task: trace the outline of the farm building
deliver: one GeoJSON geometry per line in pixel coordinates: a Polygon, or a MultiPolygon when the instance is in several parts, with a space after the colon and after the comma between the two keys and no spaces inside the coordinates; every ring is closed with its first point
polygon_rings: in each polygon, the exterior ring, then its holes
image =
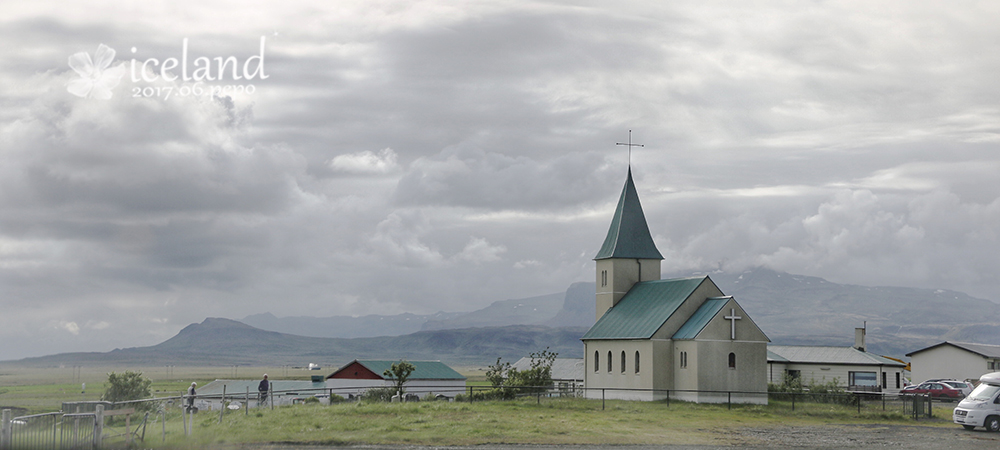
{"type": "MultiPolygon", "coordinates": [[[[395,363],[400,361],[382,360],[354,360],[326,377],[326,386],[332,389],[333,393],[344,397],[362,395],[367,389],[389,387],[394,385],[392,381],[383,375],[395,363]]],[[[406,392],[422,396],[428,393],[440,394],[451,397],[465,392],[465,386],[466,378],[450,367],[438,361],[407,361],[416,367],[404,387],[406,392]]]]}
{"type": "Polygon", "coordinates": [[[584,383],[587,397],[647,400],[658,400],[668,396],[698,402],[716,402],[767,403],[766,363],[768,338],[733,297],[724,295],[708,276],[661,280],[660,268],[663,258],[657,249],[650,234],[629,169],[627,177],[606,238],[596,257],[597,303],[597,321],[582,338],[585,348],[584,383]]]}
{"type": "Polygon", "coordinates": [[[821,346],[794,346],[768,345],[768,379],[770,383],[781,384],[786,375],[800,380],[804,387],[836,381],[838,385],[852,391],[885,392],[895,393],[904,386],[907,374],[904,363],[867,352],[865,347],[864,328],[856,328],[854,347],[821,346]]]}
{"type": "Polygon", "coordinates": [[[1000,371],[1000,345],[994,345],[954,342],[947,341],[912,352],[905,355],[911,358],[913,381],[917,383],[930,378],[939,378],[974,381],[986,373],[1000,371]]]}

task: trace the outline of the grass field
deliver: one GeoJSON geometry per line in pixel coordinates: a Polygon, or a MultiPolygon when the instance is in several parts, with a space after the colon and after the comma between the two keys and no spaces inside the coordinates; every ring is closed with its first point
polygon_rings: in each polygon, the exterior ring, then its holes
{"type": "Polygon", "coordinates": [[[83,367],[26,368],[0,365],[0,407],[26,408],[31,414],[58,411],[63,401],[88,401],[99,400],[104,391],[108,373],[112,371],[121,372],[127,370],[140,371],[153,382],[151,389],[156,398],[183,394],[192,381],[202,385],[216,379],[229,378],[239,378],[256,379],[266,372],[273,378],[306,380],[317,372],[287,367],[168,367],[127,368],[83,367]]]}
{"type": "MultiPolygon", "coordinates": [[[[203,411],[195,415],[191,436],[185,436],[179,407],[168,408],[165,423],[158,414],[150,416],[142,448],[172,448],[215,447],[222,444],[271,443],[436,445],[515,444],[674,444],[733,445],[729,431],[743,427],[810,426],[833,424],[914,424],[913,420],[897,412],[885,412],[871,404],[858,413],[856,407],[817,403],[798,403],[794,412],[788,402],[773,401],[767,406],[734,405],[730,411],[727,406],[683,403],[607,401],[603,410],[601,400],[546,398],[529,398],[507,402],[344,403],[327,406],[312,404],[266,409],[227,411],[220,421],[219,411],[203,411]]],[[[57,411],[62,401],[100,399],[109,368],[20,369],[0,367],[0,405],[27,408],[32,413],[57,411]],[[86,393],[79,388],[86,382],[86,393]]],[[[180,395],[193,380],[201,384],[220,378],[256,378],[266,371],[274,379],[306,379],[317,372],[287,368],[262,368],[230,367],[210,368],[163,367],[138,369],[153,381],[154,397],[180,395]]],[[[954,427],[950,422],[951,406],[935,407],[935,419],[919,421],[920,425],[954,427]]],[[[471,384],[484,384],[481,372],[464,368],[471,384]]],[[[107,427],[107,434],[124,433],[120,424],[107,427]]],[[[142,418],[134,418],[133,429],[142,418]]]]}
{"type": "MultiPolygon", "coordinates": [[[[220,420],[219,412],[203,412],[196,415],[192,436],[184,437],[179,419],[169,420],[166,443],[159,434],[143,443],[152,447],[212,447],[224,444],[260,443],[406,445],[447,446],[489,444],[670,444],[731,445],[728,431],[742,427],[807,426],[838,424],[914,424],[913,420],[896,413],[868,412],[858,415],[854,408],[835,405],[818,405],[792,410],[786,403],[764,406],[734,406],[681,403],[608,401],[604,410],[600,400],[545,398],[539,403],[534,397],[508,402],[457,403],[453,402],[379,403],[346,403],[331,405],[297,405],[284,408],[229,412],[220,420]]],[[[950,414],[950,408],[940,408],[936,419],[920,421],[921,425],[955,426],[942,416],[950,414]]]]}

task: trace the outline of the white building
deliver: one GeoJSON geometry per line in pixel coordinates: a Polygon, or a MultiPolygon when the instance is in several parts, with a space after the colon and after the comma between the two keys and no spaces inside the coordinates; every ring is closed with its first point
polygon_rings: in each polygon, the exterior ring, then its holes
{"type": "Polygon", "coordinates": [[[926,379],[937,378],[976,381],[982,375],[986,373],[1000,371],[1000,345],[994,345],[954,342],[946,341],[935,345],[908,353],[906,356],[910,357],[913,382],[919,383],[926,379]]]}

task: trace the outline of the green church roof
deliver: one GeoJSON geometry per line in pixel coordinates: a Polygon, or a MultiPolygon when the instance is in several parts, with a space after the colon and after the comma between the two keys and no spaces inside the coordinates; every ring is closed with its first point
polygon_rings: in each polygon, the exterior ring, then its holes
{"type": "Polygon", "coordinates": [[[659,259],[664,259],[656,247],[650,234],[648,227],[633,181],[630,168],[629,168],[626,182],[621,194],[608,234],[595,260],[614,258],[659,259]]]}
{"type": "Polygon", "coordinates": [[[733,297],[728,296],[726,297],[715,297],[707,299],[680,329],[676,332],[672,338],[676,340],[687,339],[694,339],[733,297]]]}
{"type": "Polygon", "coordinates": [[[708,277],[697,277],[650,281],[636,283],[616,305],[608,310],[581,339],[585,340],[596,339],[650,339],[680,306],[708,277]]]}

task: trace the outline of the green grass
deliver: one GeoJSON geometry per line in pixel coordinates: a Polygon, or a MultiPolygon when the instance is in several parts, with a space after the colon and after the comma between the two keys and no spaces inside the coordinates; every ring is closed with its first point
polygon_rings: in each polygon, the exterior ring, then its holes
{"type": "MultiPolygon", "coordinates": [[[[437,402],[315,405],[302,405],[260,410],[227,412],[220,425],[218,411],[204,411],[196,415],[192,436],[184,437],[179,419],[168,419],[167,443],[161,443],[160,426],[155,427],[155,438],[148,438],[143,446],[176,448],[217,446],[221,444],[274,443],[345,445],[349,444],[451,446],[490,444],[639,444],[734,445],[726,431],[743,427],[801,426],[864,424],[915,424],[912,420],[899,414],[870,409],[859,415],[855,407],[832,405],[796,405],[796,412],[787,404],[732,406],[683,403],[608,401],[603,411],[600,400],[568,399],[543,399],[539,405],[534,398],[507,402],[453,403],[437,402]]],[[[921,425],[950,426],[950,408],[937,408],[937,419],[919,421],[921,425]]]]}
{"type": "Polygon", "coordinates": [[[151,393],[156,397],[163,397],[181,395],[193,381],[203,385],[215,379],[247,378],[254,379],[266,373],[281,379],[307,379],[316,372],[279,367],[164,367],[128,368],[86,367],[75,369],[71,367],[27,368],[12,366],[0,366],[0,407],[26,408],[29,414],[46,413],[60,410],[63,401],[98,401],[104,392],[108,373],[112,371],[137,370],[152,380],[151,393]],[[86,383],[86,390],[82,391],[82,383],[86,383]]]}
{"type": "MultiPolygon", "coordinates": [[[[146,438],[139,448],[217,447],[221,444],[284,443],[454,446],[484,444],[643,444],[736,445],[728,431],[745,427],[810,426],[837,426],[851,424],[892,424],[955,427],[949,419],[953,405],[934,405],[936,419],[915,421],[897,412],[883,412],[880,405],[868,404],[859,415],[856,407],[829,404],[797,402],[793,412],[790,402],[773,401],[767,406],[734,405],[731,411],[724,405],[652,402],[607,401],[604,411],[600,400],[543,398],[538,405],[533,397],[509,402],[482,402],[472,403],[422,402],[402,404],[346,403],[329,406],[301,405],[270,409],[227,411],[219,424],[219,411],[203,411],[195,416],[192,436],[184,436],[179,407],[169,407],[166,418],[166,439],[163,443],[163,423],[158,415],[151,415],[146,428],[146,438]]],[[[29,414],[58,411],[62,401],[99,400],[109,371],[125,368],[70,368],[28,369],[0,366],[0,406],[28,408],[29,414]],[[87,382],[87,393],[81,393],[81,382],[87,382]]],[[[192,380],[202,384],[215,379],[256,378],[265,372],[279,379],[306,379],[315,372],[285,368],[212,367],[136,368],[153,381],[152,390],[156,398],[182,394],[192,380]]],[[[480,369],[463,371],[472,386],[488,385],[480,369]]],[[[108,435],[121,434],[125,431],[120,420],[108,425],[108,435]]],[[[133,430],[142,420],[142,414],[132,418],[133,430]]]]}

